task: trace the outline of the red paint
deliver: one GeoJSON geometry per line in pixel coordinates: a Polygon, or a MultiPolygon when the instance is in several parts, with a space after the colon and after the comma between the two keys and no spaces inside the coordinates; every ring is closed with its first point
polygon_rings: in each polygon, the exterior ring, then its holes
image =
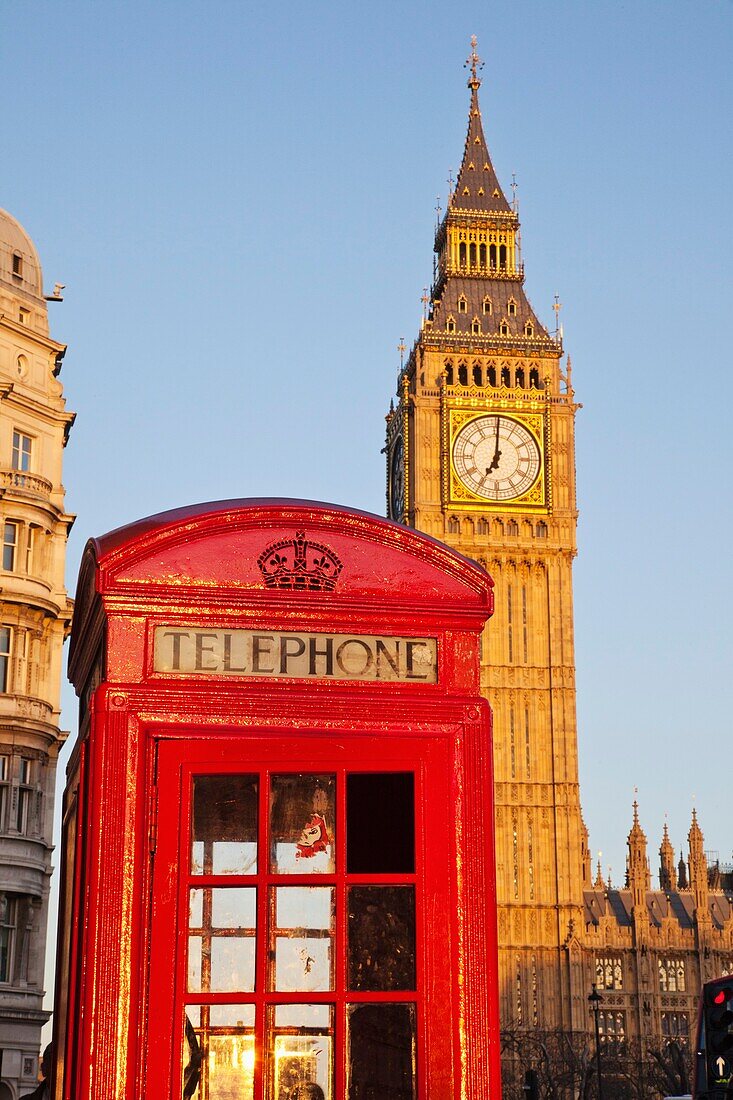
{"type": "MultiPolygon", "coordinates": [[[[500,1097],[490,711],[479,693],[479,634],[492,609],[491,581],[482,569],[433,540],[371,515],[308,502],[252,500],[202,505],[151,517],[88,543],[80,571],[70,655],[70,676],[81,698],[79,741],[70,762],[65,796],[56,1019],[56,1100],[180,1099],[184,1018],[226,1016],[226,1005],[252,1006],[255,1100],[280,1100],[271,1088],[272,1060],[261,1044],[275,1005],[331,1005],[334,1099],[349,1097],[346,1028],[361,1006],[397,1004],[395,1020],[416,1016],[417,1096],[422,1100],[500,1097]],[[438,640],[438,683],[156,672],[153,641],[158,626],[208,632],[196,660],[210,668],[216,631],[249,631],[262,636],[329,635],[438,640]],[[265,930],[276,923],[274,904],[300,896],[286,889],[315,885],[334,899],[333,926],[322,934],[330,950],[331,990],[269,992],[276,966],[265,947],[265,930]],[[390,990],[355,988],[362,974],[349,955],[351,914],[371,887],[414,902],[416,980],[390,990]],[[212,864],[190,865],[193,783],[243,783],[250,776],[257,839],[256,868],[225,875],[212,864]],[[376,774],[414,790],[414,861],[395,871],[353,870],[360,793],[376,774]],[[239,921],[226,943],[212,932],[209,916],[190,917],[202,943],[244,959],[253,942],[254,991],[240,975],[200,978],[212,992],[195,992],[187,975],[188,891],[203,904],[253,903],[254,940],[239,921]],[[287,876],[268,856],[279,835],[272,800],[300,774],[317,792],[294,826],[299,859],[287,876]],[[285,569],[287,587],[274,587],[285,569]],[[312,548],[303,552],[300,531],[312,548]]],[[[303,974],[320,973],[319,940],[278,934],[277,951],[305,942],[303,974]]],[[[399,851],[402,837],[381,838],[377,820],[372,850],[399,851]]],[[[207,975],[209,946],[190,950],[207,975]]],[[[286,663],[300,643],[283,642],[286,663]]]]}

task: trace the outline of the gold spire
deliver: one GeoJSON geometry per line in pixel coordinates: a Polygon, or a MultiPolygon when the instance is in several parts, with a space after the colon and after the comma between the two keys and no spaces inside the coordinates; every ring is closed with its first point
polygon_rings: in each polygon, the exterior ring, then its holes
{"type": "Polygon", "coordinates": [[[464,64],[464,67],[471,69],[471,75],[468,81],[468,87],[475,91],[481,86],[481,80],[478,75],[478,71],[483,68],[484,63],[476,53],[477,39],[476,35],[472,35],[470,40],[471,48],[471,53],[464,64]]]}

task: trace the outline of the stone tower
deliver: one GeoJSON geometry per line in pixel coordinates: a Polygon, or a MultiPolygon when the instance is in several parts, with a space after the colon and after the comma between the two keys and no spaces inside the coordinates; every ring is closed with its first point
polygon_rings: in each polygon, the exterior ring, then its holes
{"type": "Polygon", "coordinates": [[[65,512],[61,476],[62,454],[74,416],[66,411],[58,376],[65,347],[49,337],[47,302],[61,295],[44,297],[40,263],[33,242],[15,219],[0,209],[0,528],[2,535],[0,619],[0,1046],[3,1052],[0,1100],[12,1100],[35,1088],[41,1027],[49,1015],[42,1008],[48,889],[51,870],[53,807],[57,755],[65,736],[59,729],[62,647],[72,608],[64,587],[65,546],[73,518],[65,512]]]}
{"type": "Polygon", "coordinates": [[[493,708],[502,1019],[505,1025],[586,1029],[588,975],[575,958],[583,928],[583,886],[590,886],[587,840],[579,803],[573,627],[572,564],[576,549],[574,434],[575,404],[568,361],[563,371],[561,339],[542,325],[525,294],[516,204],[507,201],[487,149],[478,97],[481,65],[473,41],[470,59],[468,127],[461,169],[435,237],[435,278],[422,327],[399,378],[397,400],[387,419],[387,499],[389,516],[440,539],[486,567],[495,581],[496,610],[484,637],[482,687],[493,708]]]}

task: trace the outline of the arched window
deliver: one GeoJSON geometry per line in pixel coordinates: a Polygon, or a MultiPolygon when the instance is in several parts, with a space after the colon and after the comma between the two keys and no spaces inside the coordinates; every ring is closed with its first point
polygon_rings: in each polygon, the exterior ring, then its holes
{"type": "Polygon", "coordinates": [[[467,300],[465,296],[461,295],[458,300],[458,313],[467,313],[467,300]]]}
{"type": "Polygon", "coordinates": [[[502,322],[499,327],[500,329],[500,335],[505,336],[509,336],[509,327],[506,322],[502,322]]]}
{"type": "Polygon", "coordinates": [[[511,385],[511,380],[509,368],[505,366],[506,367],[502,367],[501,374],[501,385],[508,387],[511,385]]]}
{"type": "Polygon", "coordinates": [[[483,300],[483,304],[482,308],[485,315],[490,315],[492,312],[492,304],[490,299],[487,295],[483,300]]]}
{"type": "Polygon", "coordinates": [[[479,247],[479,262],[482,269],[486,269],[486,262],[487,254],[486,247],[485,243],[481,243],[479,247]]]}
{"type": "Polygon", "coordinates": [[[536,528],[536,534],[538,538],[546,538],[548,533],[547,524],[543,521],[539,521],[536,528]]]}
{"type": "Polygon", "coordinates": [[[477,529],[477,533],[480,535],[488,535],[489,531],[489,522],[483,517],[478,520],[477,529]]]}
{"type": "Polygon", "coordinates": [[[447,385],[453,385],[454,378],[453,371],[453,366],[451,361],[446,361],[445,366],[445,379],[447,385]]]}
{"type": "Polygon", "coordinates": [[[479,320],[475,317],[472,321],[471,330],[473,335],[481,335],[481,328],[479,320]]]}
{"type": "Polygon", "coordinates": [[[526,336],[531,337],[534,335],[534,328],[531,322],[526,322],[524,331],[526,336]]]}
{"type": "Polygon", "coordinates": [[[451,516],[448,521],[448,532],[451,534],[460,534],[460,522],[457,517],[451,516]]]}
{"type": "Polygon", "coordinates": [[[509,316],[516,316],[517,310],[517,305],[515,299],[510,299],[508,303],[508,312],[509,316]]]}
{"type": "Polygon", "coordinates": [[[468,384],[468,371],[467,364],[463,362],[459,364],[458,373],[458,378],[459,384],[464,386],[468,384]]]}
{"type": "Polygon", "coordinates": [[[523,368],[520,367],[516,370],[515,375],[515,386],[519,387],[524,388],[525,384],[525,374],[523,368]]]}
{"type": "Polygon", "coordinates": [[[449,317],[446,322],[446,331],[449,333],[455,333],[455,321],[453,317],[449,317]]]}
{"type": "Polygon", "coordinates": [[[470,266],[475,267],[477,262],[476,245],[475,243],[471,243],[469,248],[470,266]]]}
{"type": "Polygon", "coordinates": [[[507,528],[507,535],[517,537],[519,530],[516,520],[512,519],[513,520],[508,521],[507,528]]]}
{"type": "Polygon", "coordinates": [[[496,386],[496,370],[495,366],[491,365],[487,369],[487,374],[488,384],[491,386],[496,386]]]}
{"type": "Polygon", "coordinates": [[[479,363],[474,363],[472,370],[472,376],[474,385],[479,386],[483,384],[481,367],[479,363]]]}
{"type": "Polygon", "coordinates": [[[462,268],[466,266],[466,246],[465,242],[459,242],[459,264],[462,268]]]}
{"type": "Polygon", "coordinates": [[[537,368],[532,368],[529,376],[530,388],[540,389],[539,378],[539,374],[537,368]]]}
{"type": "Polygon", "coordinates": [[[491,268],[496,268],[497,264],[497,248],[495,244],[491,244],[489,249],[490,265],[491,268]]]}
{"type": "Polygon", "coordinates": [[[506,245],[499,245],[499,266],[501,270],[506,269],[507,263],[507,250],[506,245]]]}

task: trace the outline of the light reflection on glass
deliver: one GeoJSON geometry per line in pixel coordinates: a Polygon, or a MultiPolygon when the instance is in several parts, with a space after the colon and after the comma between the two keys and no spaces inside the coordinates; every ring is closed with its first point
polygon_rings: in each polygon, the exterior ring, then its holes
{"type": "Polygon", "coordinates": [[[182,1100],[202,1100],[203,1096],[210,1100],[254,1100],[254,1075],[256,1058],[254,1033],[255,1013],[254,1005],[188,1005],[185,1010],[182,1065],[182,1100]]]}
{"type": "Polygon", "coordinates": [[[328,1005],[280,1005],[268,1010],[270,1039],[273,1100],[292,1100],[299,1097],[333,1100],[332,1078],[333,1074],[333,1007],[328,1005]]]}

